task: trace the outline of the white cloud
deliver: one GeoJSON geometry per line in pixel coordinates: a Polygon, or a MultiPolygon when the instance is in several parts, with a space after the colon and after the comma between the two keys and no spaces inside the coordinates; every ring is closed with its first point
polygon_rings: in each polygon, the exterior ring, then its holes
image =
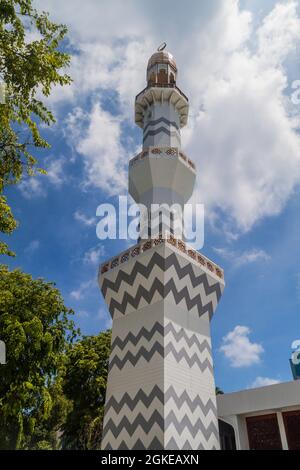
{"type": "Polygon", "coordinates": [[[286,57],[287,51],[292,51],[297,49],[297,39],[299,39],[300,27],[299,19],[297,16],[297,1],[289,1],[285,3],[277,3],[274,8],[264,20],[262,25],[258,33],[258,38],[259,44],[258,51],[259,55],[263,60],[276,65],[281,64],[286,57]]]}
{"type": "Polygon", "coordinates": [[[253,263],[259,261],[268,261],[270,260],[270,256],[263,250],[257,249],[251,249],[253,250],[246,251],[239,256],[237,260],[237,264],[240,266],[246,264],[253,263]]]}
{"type": "Polygon", "coordinates": [[[90,315],[89,314],[86,310],[80,310],[76,312],[77,316],[80,318],[89,318],[90,315]]]}
{"type": "Polygon", "coordinates": [[[92,280],[85,281],[81,283],[80,284],[78,288],[70,292],[70,296],[74,299],[78,301],[83,299],[85,296],[85,295],[89,293],[92,288],[96,286],[96,280],[94,279],[90,279],[92,280]]]}
{"type": "Polygon", "coordinates": [[[230,362],[230,365],[235,368],[246,367],[259,363],[261,359],[261,356],[264,351],[263,346],[257,343],[253,343],[249,340],[249,336],[251,332],[249,328],[245,326],[238,325],[222,339],[222,344],[220,350],[230,362]]]}
{"type": "Polygon", "coordinates": [[[271,259],[269,255],[263,250],[255,248],[239,253],[229,249],[225,248],[214,248],[214,251],[222,257],[227,260],[235,267],[240,267],[251,263],[260,262],[266,262],[271,259]]]}
{"type": "MultiPolygon", "coordinates": [[[[188,146],[191,154],[195,154],[200,147],[201,171],[198,180],[198,197],[205,200],[207,206],[211,211],[222,210],[237,226],[240,231],[248,230],[263,217],[279,213],[300,180],[300,141],[292,120],[288,115],[284,91],[287,85],[287,76],[284,66],[284,61],[299,42],[300,34],[299,21],[296,10],[296,5],[293,1],[290,5],[281,4],[277,6],[277,15],[282,15],[280,27],[281,46],[284,54],[269,62],[269,47],[254,49],[255,41],[263,36],[266,29],[276,35],[278,24],[271,12],[265,19],[263,24],[253,31],[253,39],[251,45],[246,40],[249,36],[240,37],[240,44],[228,52],[228,47],[220,47],[218,51],[214,51],[215,43],[212,39],[204,53],[204,58],[199,58],[196,77],[204,77],[202,89],[196,94],[197,83],[193,87],[192,94],[202,102],[205,112],[198,111],[196,101],[195,116],[191,119],[188,146]],[[288,28],[293,21],[293,30],[288,28]]],[[[226,33],[235,10],[236,21],[241,24],[246,19],[238,16],[238,2],[225,2],[231,5],[231,13],[223,20],[226,33]]]]}
{"type": "Polygon", "coordinates": [[[97,221],[95,217],[89,217],[80,211],[78,209],[74,214],[74,219],[82,223],[83,225],[88,226],[95,226],[97,221]]]}
{"type": "Polygon", "coordinates": [[[65,181],[64,166],[64,159],[61,157],[56,159],[53,157],[48,157],[45,169],[47,173],[46,177],[48,182],[49,182],[55,186],[60,186],[65,181]]]}
{"type": "Polygon", "coordinates": [[[42,183],[41,179],[37,176],[33,176],[31,177],[27,177],[22,180],[18,185],[18,188],[26,199],[31,199],[37,197],[45,197],[46,195],[46,191],[44,186],[42,183]]]}
{"type": "Polygon", "coordinates": [[[40,241],[38,240],[32,240],[24,250],[25,253],[29,255],[33,254],[36,251],[40,248],[40,241]]]}
{"type": "Polygon", "coordinates": [[[84,184],[90,184],[101,189],[111,195],[118,194],[126,189],[126,185],[127,181],[125,167],[125,151],[120,142],[121,134],[121,123],[119,118],[113,116],[101,108],[101,104],[98,102],[93,105],[91,112],[87,113],[80,109],[76,109],[74,113],[68,115],[67,124],[68,131],[76,142],[75,147],[78,153],[84,157],[84,162],[86,179],[84,184]]]}
{"type": "Polygon", "coordinates": [[[179,68],[179,85],[190,98],[191,109],[188,128],[182,133],[185,149],[201,170],[198,175],[197,199],[204,202],[212,220],[226,217],[228,233],[247,231],[263,217],[279,214],[300,181],[300,139],[296,127],[300,112],[291,106],[285,92],[288,83],[287,60],[300,44],[300,24],[296,1],[278,2],[263,19],[253,8],[252,12],[242,10],[238,0],[193,2],[188,7],[182,2],[157,2],[150,10],[148,3],[138,0],[107,2],[86,1],[84,10],[78,0],[65,0],[58,11],[55,0],[49,0],[47,7],[58,21],[69,22],[72,47],[76,50],[71,67],[74,83],[71,87],[60,90],[60,99],[70,99],[73,106],[82,107],[82,99],[89,97],[93,104],[88,113],[82,112],[84,119],[74,120],[71,138],[78,153],[82,155],[85,165],[85,183],[100,187],[110,195],[123,191],[127,186],[126,176],[127,154],[122,141],[122,123],[133,124],[133,102],[135,94],[144,87],[146,63],[149,55],[162,40],[167,40],[169,49],[175,54],[179,68]],[[107,90],[116,91],[120,106],[120,113],[117,118],[101,108],[100,99],[107,90]],[[187,25],[183,36],[181,24],[187,25]]]}
{"type": "Polygon", "coordinates": [[[253,382],[250,387],[251,388],[255,388],[262,387],[275,384],[280,383],[280,381],[276,379],[272,379],[272,378],[258,376],[253,382]]]}
{"type": "Polygon", "coordinates": [[[47,194],[47,185],[52,185],[58,187],[62,185],[66,178],[64,172],[64,165],[65,161],[62,157],[58,158],[55,158],[52,156],[46,158],[44,167],[47,172],[47,175],[37,173],[35,176],[25,176],[18,185],[18,187],[22,194],[26,199],[30,199],[38,197],[45,197],[47,194]]]}
{"type": "Polygon", "coordinates": [[[95,265],[99,264],[102,257],[105,256],[105,250],[104,245],[100,245],[90,249],[84,254],[83,261],[86,264],[95,265]]]}

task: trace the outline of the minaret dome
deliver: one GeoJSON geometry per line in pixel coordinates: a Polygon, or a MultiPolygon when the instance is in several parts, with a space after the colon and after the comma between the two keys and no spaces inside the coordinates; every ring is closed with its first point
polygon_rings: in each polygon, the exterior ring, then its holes
{"type": "Polygon", "coordinates": [[[163,50],[159,50],[150,57],[148,62],[147,71],[147,79],[148,85],[158,84],[163,85],[171,84],[176,83],[177,69],[176,63],[174,58],[172,54],[167,51],[163,50]]]}

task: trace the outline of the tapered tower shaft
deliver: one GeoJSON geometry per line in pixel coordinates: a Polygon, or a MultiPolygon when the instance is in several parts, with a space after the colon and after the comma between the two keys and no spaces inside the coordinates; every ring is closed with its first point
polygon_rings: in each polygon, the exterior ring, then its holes
{"type": "Polygon", "coordinates": [[[210,322],[224,289],[224,277],[222,269],[199,253],[188,247],[182,239],[174,236],[177,226],[181,224],[184,205],[192,195],[196,174],[195,165],[181,150],[180,129],[186,124],[188,115],[188,99],[176,85],[177,71],[175,60],[168,52],[159,51],[150,58],[147,70],[147,87],[136,96],[135,121],[143,130],[143,151],[129,162],[129,192],[137,203],[142,203],[150,210],[152,204],[166,204],[165,212],[173,203],[183,211],[173,210],[168,224],[160,214],[158,218],[158,235],[151,238],[151,217],[147,219],[139,244],[100,266],[99,284],[113,320],[112,333],[112,342],[106,398],[102,449],[219,449],[219,444],[214,377],[211,349],[210,322]]]}

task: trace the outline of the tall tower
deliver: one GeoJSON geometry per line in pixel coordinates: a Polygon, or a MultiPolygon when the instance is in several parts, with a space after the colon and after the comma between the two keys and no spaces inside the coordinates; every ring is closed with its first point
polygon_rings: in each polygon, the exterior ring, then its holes
{"type": "MultiPolygon", "coordinates": [[[[150,237],[150,218],[146,220],[146,228],[136,245],[103,264],[99,272],[99,284],[113,320],[112,333],[112,342],[106,398],[102,448],[111,450],[124,449],[219,449],[219,440],[214,378],[211,349],[210,321],[224,289],[224,271],[198,252],[190,248],[183,239],[176,238],[173,232],[182,221],[182,213],[173,211],[169,225],[159,218],[157,237],[150,237]]],[[[147,86],[135,99],[135,123],[143,129],[143,151],[129,162],[129,192],[137,203],[142,203],[149,208],[153,203],[183,206],[189,199],[192,193],[196,174],[195,165],[181,150],[180,129],[187,123],[189,100],[176,85],[177,69],[174,57],[163,49],[151,55],[147,69],[147,86]]]]}

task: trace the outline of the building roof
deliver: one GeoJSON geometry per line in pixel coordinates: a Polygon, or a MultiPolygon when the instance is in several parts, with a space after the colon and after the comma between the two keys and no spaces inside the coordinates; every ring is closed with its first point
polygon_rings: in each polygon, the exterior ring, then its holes
{"type": "Polygon", "coordinates": [[[249,389],[221,395],[217,395],[217,402],[218,414],[220,418],[233,415],[238,415],[259,412],[266,410],[273,410],[296,406],[300,406],[300,380],[287,382],[267,386],[253,389],[249,389]]]}

